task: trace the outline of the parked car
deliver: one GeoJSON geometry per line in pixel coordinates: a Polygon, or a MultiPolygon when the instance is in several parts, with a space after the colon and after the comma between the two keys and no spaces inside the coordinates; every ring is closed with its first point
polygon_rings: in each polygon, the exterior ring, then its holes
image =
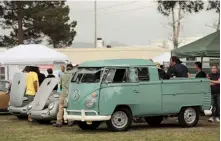
{"type": "Polygon", "coordinates": [[[64,112],[64,120],[72,120],[77,121],[79,127],[84,130],[99,128],[100,123],[105,121],[109,129],[113,131],[126,131],[131,125],[134,116],[144,118],[149,125],[154,126],[160,125],[164,118],[170,116],[177,116],[180,124],[185,127],[194,127],[198,122],[200,113],[204,114],[210,109],[211,103],[211,95],[209,81],[206,79],[201,79],[175,78],[168,80],[160,80],[157,69],[154,63],[148,60],[138,59],[115,59],[111,60],[90,61],[80,64],[77,72],[71,80],[69,87],[69,92],[67,102],[67,106],[64,112]]]}
{"type": "Polygon", "coordinates": [[[59,80],[56,78],[48,78],[44,80],[39,89],[33,101],[29,104],[28,109],[28,115],[29,113],[32,117],[34,119],[40,122],[49,122],[52,120],[56,120],[56,116],[58,111],[59,101],[60,93],[56,92],[58,91],[53,91],[54,87],[58,84],[59,80]]]}
{"type": "Polygon", "coordinates": [[[10,86],[10,82],[8,81],[1,80],[0,83],[0,112],[8,112],[7,108],[8,109],[9,98],[10,86]]]}
{"type": "Polygon", "coordinates": [[[23,118],[27,117],[27,109],[29,102],[28,104],[28,99],[29,98],[25,97],[26,83],[26,74],[24,73],[16,73],[14,76],[13,80],[12,80],[10,96],[10,101],[8,107],[8,111],[19,118],[23,118]]]}

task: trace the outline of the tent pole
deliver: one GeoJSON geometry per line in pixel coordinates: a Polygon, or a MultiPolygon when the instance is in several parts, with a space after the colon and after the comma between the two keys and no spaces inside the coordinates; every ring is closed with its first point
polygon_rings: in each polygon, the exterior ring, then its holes
{"type": "Polygon", "coordinates": [[[203,56],[201,56],[201,63],[203,63],[203,56]]]}

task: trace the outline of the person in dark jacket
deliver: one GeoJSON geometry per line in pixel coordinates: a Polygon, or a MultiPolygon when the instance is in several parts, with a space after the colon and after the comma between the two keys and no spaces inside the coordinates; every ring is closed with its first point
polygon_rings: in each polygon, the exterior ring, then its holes
{"type": "Polygon", "coordinates": [[[39,86],[40,87],[45,78],[46,78],[44,74],[40,72],[40,71],[39,67],[35,66],[37,67],[34,67],[34,69],[38,76],[39,86]]]}
{"type": "Polygon", "coordinates": [[[194,77],[197,78],[206,78],[206,74],[203,70],[202,72],[202,63],[200,62],[195,62],[195,69],[197,72],[196,76],[194,77]]]}
{"type": "Polygon", "coordinates": [[[169,79],[170,78],[165,72],[160,64],[161,63],[156,63],[158,71],[159,79],[169,79]]]}
{"type": "MultiPolygon", "coordinates": [[[[55,75],[53,75],[53,71],[50,67],[49,69],[47,69],[48,74],[46,78],[55,78],[55,75]]],[[[57,84],[53,90],[57,91],[58,90],[58,86],[57,84]]]]}
{"type": "Polygon", "coordinates": [[[220,122],[220,74],[219,74],[217,65],[213,65],[211,71],[211,75],[210,73],[208,77],[210,80],[211,89],[212,99],[212,107],[213,105],[212,113],[212,117],[209,118],[210,123],[211,122],[214,122],[214,120],[218,122],[220,122]]]}
{"type": "Polygon", "coordinates": [[[187,77],[185,78],[189,77],[189,75],[188,68],[184,65],[182,63],[179,59],[178,57],[174,56],[172,56],[170,60],[170,67],[167,72],[167,75],[170,77],[175,77],[173,76],[178,77],[187,77]]]}

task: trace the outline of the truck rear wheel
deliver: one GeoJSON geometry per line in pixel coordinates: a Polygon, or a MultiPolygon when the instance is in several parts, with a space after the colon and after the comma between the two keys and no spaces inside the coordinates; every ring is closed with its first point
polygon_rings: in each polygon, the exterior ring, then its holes
{"type": "Polygon", "coordinates": [[[195,126],[198,122],[199,118],[199,108],[193,107],[183,107],[180,112],[178,116],[178,120],[180,124],[184,127],[191,127],[195,126]]]}
{"type": "Polygon", "coordinates": [[[156,116],[152,117],[146,117],[145,120],[150,126],[159,126],[163,120],[163,117],[161,116],[156,116]]]}
{"type": "Polygon", "coordinates": [[[93,121],[95,122],[92,122],[92,124],[88,124],[85,122],[78,122],[78,126],[83,130],[94,130],[98,128],[101,122],[97,121],[93,121]]]}
{"type": "Polygon", "coordinates": [[[115,132],[124,131],[128,130],[132,123],[132,118],[133,120],[132,113],[128,108],[117,108],[112,115],[111,119],[110,120],[106,122],[107,126],[110,130],[115,132]]]}

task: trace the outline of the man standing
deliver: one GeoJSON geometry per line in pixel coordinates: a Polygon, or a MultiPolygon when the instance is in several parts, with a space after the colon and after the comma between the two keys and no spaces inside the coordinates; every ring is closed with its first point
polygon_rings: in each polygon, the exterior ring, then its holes
{"type": "MultiPolygon", "coordinates": [[[[48,74],[46,78],[55,78],[55,75],[53,75],[53,71],[50,67],[49,69],[47,69],[48,74]]],[[[53,90],[56,91],[58,90],[58,86],[57,84],[53,90]]]]}
{"type": "Polygon", "coordinates": [[[38,66],[37,72],[39,83],[39,85],[40,87],[45,78],[45,76],[42,72],[41,74],[40,70],[38,66]]]}
{"type": "Polygon", "coordinates": [[[74,72],[70,71],[74,69],[73,68],[72,64],[68,64],[66,67],[66,73],[65,71],[61,78],[62,91],[61,94],[59,104],[59,110],[57,114],[57,120],[55,124],[53,124],[53,126],[60,127],[62,126],[63,122],[64,105],[64,101],[67,96],[68,90],[69,82],[72,76],[72,73],[74,72]]]}
{"type": "Polygon", "coordinates": [[[167,75],[170,77],[175,77],[173,76],[178,77],[187,77],[185,78],[189,77],[189,75],[188,68],[184,65],[180,63],[182,63],[179,59],[178,57],[174,56],[172,56],[170,60],[170,67],[167,72],[167,75]]]}
{"type": "Polygon", "coordinates": [[[212,100],[212,107],[213,105],[212,113],[212,117],[209,118],[210,123],[211,122],[214,122],[214,120],[218,122],[220,122],[220,74],[218,72],[218,67],[215,65],[212,66],[211,74],[209,76],[211,88],[212,100]]]}
{"type": "MultiPolygon", "coordinates": [[[[29,104],[31,102],[32,102],[37,91],[39,86],[38,77],[37,73],[35,72],[37,67],[33,66],[30,66],[29,68],[30,72],[28,72],[26,80],[26,95],[28,99],[29,104]]],[[[31,122],[33,121],[30,115],[28,115],[28,121],[31,122]]]]}
{"type": "Polygon", "coordinates": [[[203,70],[202,72],[202,63],[200,62],[195,62],[195,66],[194,64],[195,69],[197,72],[196,76],[194,77],[199,78],[206,78],[206,74],[203,70]]]}
{"type": "MultiPolygon", "coordinates": [[[[59,79],[61,80],[62,76],[65,71],[65,67],[66,66],[62,65],[60,67],[61,70],[58,74],[59,79]]],[[[60,82],[59,91],[59,93],[62,89],[62,84],[60,82]]]]}

